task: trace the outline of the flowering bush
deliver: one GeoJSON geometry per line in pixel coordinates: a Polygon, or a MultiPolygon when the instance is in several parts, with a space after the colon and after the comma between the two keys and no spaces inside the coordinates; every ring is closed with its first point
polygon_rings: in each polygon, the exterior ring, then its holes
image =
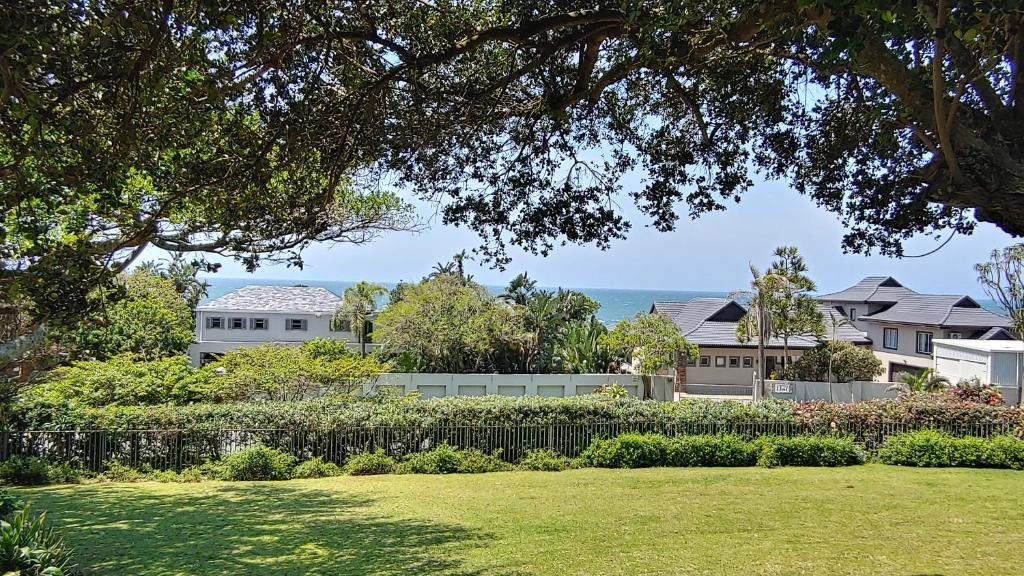
{"type": "Polygon", "coordinates": [[[969,380],[962,380],[953,387],[949,389],[948,393],[962,400],[996,406],[1002,405],[1005,402],[1002,394],[997,387],[990,384],[982,384],[979,379],[975,377],[969,380]]]}

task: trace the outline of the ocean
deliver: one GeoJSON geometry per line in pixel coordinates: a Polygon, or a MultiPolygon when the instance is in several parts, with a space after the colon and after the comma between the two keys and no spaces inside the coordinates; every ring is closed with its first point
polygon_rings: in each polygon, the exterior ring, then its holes
{"type": "MultiPolygon", "coordinates": [[[[647,313],[654,301],[686,301],[699,297],[725,297],[729,294],[724,292],[624,289],[572,288],[582,292],[599,303],[600,307],[596,314],[599,320],[608,325],[612,325],[623,319],[630,318],[639,313],[647,313]]],[[[326,288],[340,296],[346,289],[356,283],[349,281],[300,280],[274,279],[250,279],[210,276],[201,278],[210,284],[205,302],[209,301],[246,285],[257,284],[289,286],[299,284],[326,288]]],[[[499,294],[504,290],[504,286],[487,286],[492,293],[499,294]]],[[[394,283],[381,283],[389,288],[393,287],[394,283]]],[[[548,290],[557,290],[557,288],[541,287],[548,290]]]]}

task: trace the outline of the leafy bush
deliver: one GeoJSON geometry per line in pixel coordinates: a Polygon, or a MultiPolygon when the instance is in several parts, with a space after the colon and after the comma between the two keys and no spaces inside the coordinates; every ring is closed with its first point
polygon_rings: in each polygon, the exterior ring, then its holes
{"type": "Polygon", "coordinates": [[[580,456],[578,461],[581,466],[608,468],[636,468],[666,466],[749,466],[755,464],[767,466],[837,466],[864,463],[864,453],[851,439],[828,436],[760,437],[749,443],[735,435],[688,435],[671,437],[655,434],[623,434],[616,438],[595,440],[580,456]]]}
{"type": "Polygon", "coordinates": [[[523,470],[538,471],[561,471],[570,467],[570,460],[561,454],[554,450],[548,449],[539,449],[537,450],[528,450],[520,462],[518,467],[523,470]]]}
{"type": "Polygon", "coordinates": [[[391,473],[395,470],[397,463],[395,459],[386,454],[381,450],[373,452],[366,452],[351,457],[345,462],[344,472],[353,476],[387,474],[391,473]]]}
{"type": "Polygon", "coordinates": [[[887,439],[878,453],[879,460],[886,464],[923,467],[971,467],[1024,469],[1024,441],[1010,436],[998,436],[987,439],[972,437],[958,438],[943,432],[932,430],[921,430],[894,436],[887,439]]]}
{"type": "Polygon", "coordinates": [[[0,521],[0,572],[22,576],[64,576],[71,568],[70,552],[65,546],[62,539],[53,532],[52,528],[45,526],[45,513],[34,518],[27,507],[0,521]]]}
{"type": "Polygon", "coordinates": [[[121,354],[104,361],[82,361],[54,371],[46,381],[23,392],[23,402],[73,402],[81,406],[96,407],[121,405],[184,404],[205,399],[210,373],[192,367],[188,356],[181,355],[146,362],[131,354],[121,354]]]}
{"type": "Polygon", "coordinates": [[[790,370],[791,374],[784,374],[794,379],[806,381],[824,382],[828,381],[831,366],[831,377],[835,382],[870,381],[884,372],[884,365],[869,348],[857,346],[849,342],[838,340],[830,340],[805,351],[793,364],[790,370]]]}
{"type": "Polygon", "coordinates": [[[324,462],[321,457],[316,457],[305,461],[296,466],[292,475],[293,478],[321,478],[339,476],[343,473],[342,469],[333,462],[324,462]]]}
{"type": "Polygon", "coordinates": [[[964,401],[973,402],[994,406],[1001,406],[1004,402],[1004,397],[997,387],[990,384],[982,384],[976,376],[975,378],[960,381],[947,392],[952,395],[964,401]]]}
{"type": "Polygon", "coordinates": [[[279,450],[261,445],[256,445],[230,455],[223,460],[223,479],[230,480],[285,480],[290,478],[295,465],[295,458],[279,450]]]}
{"type": "Polygon", "coordinates": [[[719,435],[692,435],[673,437],[669,446],[668,461],[671,466],[683,467],[706,466],[716,466],[727,467],[752,465],[756,458],[752,445],[736,434],[723,434],[719,435]]]}
{"type": "Polygon", "coordinates": [[[441,444],[432,450],[408,455],[395,467],[395,472],[401,474],[442,474],[465,473],[481,473],[513,470],[513,466],[501,460],[497,453],[491,454],[486,454],[478,450],[459,450],[447,444],[441,444]]]}
{"type": "Polygon", "coordinates": [[[852,438],[823,435],[803,435],[790,437],[774,436],[760,436],[752,442],[758,465],[767,467],[788,466],[823,466],[830,467],[862,464],[865,460],[865,454],[854,442],[852,438]]]}
{"type": "Polygon", "coordinates": [[[0,519],[6,518],[16,511],[24,507],[24,502],[15,495],[4,489],[0,489],[0,519]]]}
{"type": "Polygon", "coordinates": [[[41,485],[50,483],[50,466],[45,460],[35,457],[14,456],[0,464],[0,478],[4,483],[16,485],[41,485]]]}

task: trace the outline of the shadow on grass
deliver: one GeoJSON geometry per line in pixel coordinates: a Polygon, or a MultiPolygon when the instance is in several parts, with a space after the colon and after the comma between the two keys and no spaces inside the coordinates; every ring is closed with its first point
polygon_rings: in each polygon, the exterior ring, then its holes
{"type": "Polygon", "coordinates": [[[477,575],[483,572],[461,570],[458,560],[448,555],[457,547],[485,545],[492,536],[457,526],[385,517],[373,508],[374,500],[363,496],[275,483],[202,485],[193,492],[148,490],[141,486],[101,485],[55,488],[27,491],[24,495],[36,508],[48,510],[51,522],[62,531],[85,575],[107,575],[237,574],[242,575],[364,574],[369,575],[477,575]]]}

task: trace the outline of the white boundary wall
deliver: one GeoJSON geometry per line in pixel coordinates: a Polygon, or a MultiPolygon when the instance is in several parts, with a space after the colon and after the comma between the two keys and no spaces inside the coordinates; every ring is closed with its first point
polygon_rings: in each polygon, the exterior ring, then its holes
{"type": "MultiPolygon", "coordinates": [[[[405,394],[419,391],[421,398],[461,396],[481,396],[486,395],[561,397],[592,394],[598,386],[617,384],[626,389],[631,397],[643,397],[643,384],[639,375],[629,374],[462,374],[440,373],[387,373],[381,375],[375,384],[364,385],[364,394],[372,394],[375,388],[386,388],[405,394]]],[[[654,400],[673,400],[671,376],[653,376],[654,400]]]]}
{"type": "Polygon", "coordinates": [[[897,398],[900,390],[888,390],[894,385],[889,382],[882,382],[862,381],[842,383],[766,380],[764,388],[764,398],[797,401],[808,401],[821,400],[839,403],[853,402],[883,398],[897,398]]]}

